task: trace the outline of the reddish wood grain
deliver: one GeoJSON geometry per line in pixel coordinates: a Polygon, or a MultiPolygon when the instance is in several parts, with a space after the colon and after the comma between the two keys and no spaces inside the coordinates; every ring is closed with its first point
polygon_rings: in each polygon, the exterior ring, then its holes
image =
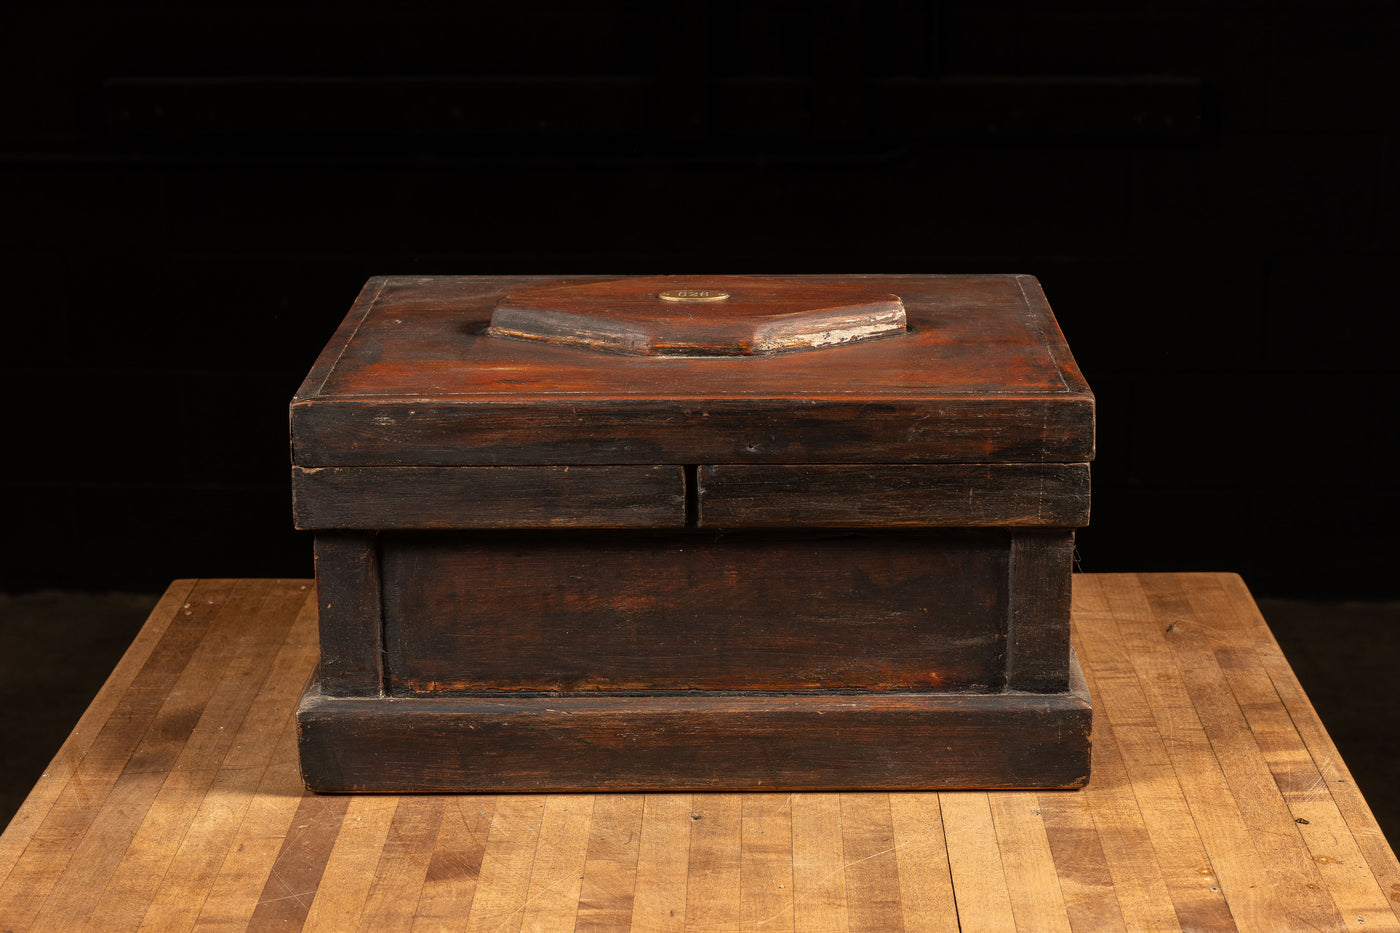
{"type": "MultiPolygon", "coordinates": [[[[812,691],[985,691],[1001,689],[1005,666],[1008,538],[1001,532],[856,535],[806,534],[662,535],[562,534],[472,535],[385,535],[382,543],[387,679],[394,694],[421,696],[506,691],[559,692],[713,690],[812,691]]],[[[1068,636],[1061,644],[1060,675],[1065,676],[1068,636]]]]}
{"type": "Polygon", "coordinates": [[[635,357],[491,336],[486,332],[495,302],[524,285],[567,284],[579,279],[472,277],[392,278],[381,284],[367,312],[360,304],[319,362],[292,406],[293,460],[303,466],[599,463],[1077,462],[1093,457],[1093,401],[1033,278],[1022,276],[893,276],[889,277],[798,277],[814,286],[846,281],[898,295],[906,307],[909,334],[811,352],[735,358],[635,357]]]}
{"type": "MultiPolygon", "coordinates": [[[[1035,280],[1026,276],[810,276],[701,278],[395,277],[371,282],[291,404],[297,522],[317,531],[323,682],[302,715],[302,760],[312,786],[328,789],[479,789],[778,786],[844,787],[1061,786],[1085,779],[1088,705],[1071,687],[1068,637],[1071,530],[1087,522],[1095,404],[1035,280]],[[539,698],[627,697],[633,706],[550,719],[550,737],[529,740],[586,768],[540,783],[517,741],[535,727],[508,704],[539,698]],[[841,700],[868,715],[839,727],[871,761],[820,763],[812,708],[742,707],[786,697],[841,700]],[[725,293],[723,300],[660,309],[674,284],[725,293]],[[616,759],[599,750],[611,728],[642,741],[641,757],[616,759]],[[648,705],[670,698],[692,703],[694,735],[648,705]],[[713,755],[692,779],[664,769],[666,756],[713,755]],[[506,703],[504,719],[466,701],[506,703]],[[750,743],[724,744],[750,723],[750,743]],[[474,749],[471,764],[455,758],[457,746],[474,749]]],[[[821,708],[823,728],[846,714],[821,708]]]]}

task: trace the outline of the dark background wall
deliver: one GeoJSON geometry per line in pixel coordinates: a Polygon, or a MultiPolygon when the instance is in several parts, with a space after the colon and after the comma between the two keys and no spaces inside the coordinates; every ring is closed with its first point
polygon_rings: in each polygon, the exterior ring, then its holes
{"type": "Polygon", "coordinates": [[[0,460],[6,543],[0,590],[70,587],[157,590],[175,576],[310,575],[310,541],[290,530],[285,403],[366,278],[378,273],[929,272],[1027,272],[1039,276],[1101,404],[1093,525],[1079,541],[1084,570],[1237,569],[1260,595],[1342,598],[1400,597],[1393,569],[1396,304],[1390,279],[1400,241],[1395,84],[1400,15],[1394,3],[960,2],[693,3],[54,4],[0,13],[0,255],[5,455],[0,460]]]}

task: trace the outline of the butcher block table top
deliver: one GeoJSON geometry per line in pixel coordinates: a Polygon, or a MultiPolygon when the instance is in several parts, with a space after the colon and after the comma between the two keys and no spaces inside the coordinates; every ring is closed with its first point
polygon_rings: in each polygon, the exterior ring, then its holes
{"type": "Polygon", "coordinates": [[[185,580],[174,583],[0,840],[0,930],[187,930],[191,929],[780,931],[903,930],[1400,930],[1400,865],[1239,577],[1227,574],[1077,575],[1074,587],[1074,640],[1095,704],[1092,780],[1084,791],[1028,792],[426,796],[313,796],[304,791],[298,771],[293,711],[317,656],[314,598],[309,581],[185,580]]]}

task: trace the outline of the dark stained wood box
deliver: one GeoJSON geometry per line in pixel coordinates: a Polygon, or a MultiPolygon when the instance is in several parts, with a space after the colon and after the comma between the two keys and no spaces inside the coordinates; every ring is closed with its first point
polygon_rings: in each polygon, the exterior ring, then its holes
{"type": "Polygon", "coordinates": [[[314,531],[322,661],[297,713],[306,783],[319,791],[513,791],[1072,787],[1088,780],[1091,705],[1068,643],[1073,530],[1087,523],[1095,405],[1035,279],[1013,276],[598,277],[390,277],[371,280],[291,404],[295,524],[314,531]]]}

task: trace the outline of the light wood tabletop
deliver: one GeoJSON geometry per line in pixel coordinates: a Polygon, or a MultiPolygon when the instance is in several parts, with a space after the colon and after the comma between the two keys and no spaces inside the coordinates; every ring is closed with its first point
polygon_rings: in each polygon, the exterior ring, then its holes
{"type": "Polygon", "coordinates": [[[0,930],[187,930],[191,929],[788,931],[899,930],[1400,930],[1400,865],[1239,577],[1226,574],[1077,575],[1074,590],[1074,639],[1095,704],[1093,778],[1081,792],[318,796],[305,793],[298,773],[293,712],[316,659],[315,603],[309,581],[187,580],[174,583],[0,840],[0,930]]]}

